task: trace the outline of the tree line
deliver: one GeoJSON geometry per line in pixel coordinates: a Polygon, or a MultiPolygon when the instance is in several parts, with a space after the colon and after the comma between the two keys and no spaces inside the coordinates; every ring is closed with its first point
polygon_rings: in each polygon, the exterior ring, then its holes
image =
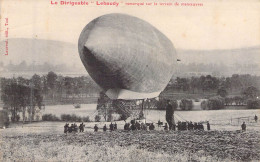
{"type": "Polygon", "coordinates": [[[31,86],[35,89],[37,89],[42,96],[44,101],[49,100],[51,100],[53,104],[58,104],[62,103],[62,100],[70,99],[71,101],[69,102],[73,102],[73,99],[77,98],[79,99],[88,97],[92,95],[93,94],[98,94],[100,89],[99,88],[96,84],[91,78],[87,76],[75,77],[71,77],[59,75],[51,71],[48,74],[40,76],[36,74],[35,74],[29,79],[23,77],[11,78],[1,78],[1,90],[4,90],[6,86],[10,84],[11,83],[17,83],[17,85],[30,86],[31,86]]]}
{"type": "MultiPolygon", "coordinates": [[[[88,98],[94,94],[101,94],[101,97],[98,102],[98,109],[102,109],[106,103],[106,98],[97,85],[89,76],[74,77],[70,77],[59,75],[53,72],[49,72],[48,74],[40,76],[36,74],[29,79],[21,77],[13,78],[1,78],[1,97],[6,109],[10,110],[13,121],[19,121],[17,113],[29,111],[30,116],[30,120],[34,120],[34,116],[37,106],[40,110],[45,102],[49,100],[53,101],[53,103],[60,104],[64,100],[69,100],[68,104],[75,101],[72,99],[84,99],[88,98]]],[[[162,93],[174,93],[179,92],[195,94],[211,93],[218,97],[208,99],[207,103],[204,102],[201,106],[206,109],[214,109],[233,104],[240,105],[246,105],[250,108],[259,108],[259,100],[257,97],[259,96],[260,78],[259,76],[245,75],[239,75],[235,74],[230,77],[215,77],[210,75],[197,77],[183,78],[178,77],[172,79],[162,93]]],[[[163,109],[165,102],[163,98],[158,101],[154,99],[149,100],[145,103],[151,108],[163,109]]],[[[190,110],[193,106],[193,100],[184,97],[179,104],[179,107],[184,110],[190,110]]],[[[125,104],[129,106],[134,103],[124,103],[115,101],[109,103],[115,107],[119,105],[125,104]]],[[[128,114],[127,109],[123,110],[121,108],[117,108],[117,113],[121,114],[122,118],[126,118],[122,115],[128,114]]],[[[110,109],[105,109],[107,114],[111,114],[110,109]]],[[[111,118],[111,115],[106,117],[111,118]]]]}
{"type": "Polygon", "coordinates": [[[252,86],[253,87],[260,87],[260,77],[258,76],[253,76],[248,74],[244,75],[233,74],[231,77],[216,77],[209,75],[197,77],[182,78],[178,77],[176,78],[172,78],[171,80],[163,92],[163,93],[172,92],[185,92],[193,94],[196,93],[223,93],[222,95],[223,97],[229,94],[236,94],[240,93],[248,87],[252,86]]]}

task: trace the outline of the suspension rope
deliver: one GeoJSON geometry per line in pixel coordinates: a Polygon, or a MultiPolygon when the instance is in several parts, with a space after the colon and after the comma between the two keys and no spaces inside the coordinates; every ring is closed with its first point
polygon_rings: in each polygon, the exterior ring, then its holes
{"type": "Polygon", "coordinates": [[[179,114],[178,115],[175,111],[175,114],[181,118],[183,120],[187,122],[187,121],[189,121],[184,118],[179,114]]]}

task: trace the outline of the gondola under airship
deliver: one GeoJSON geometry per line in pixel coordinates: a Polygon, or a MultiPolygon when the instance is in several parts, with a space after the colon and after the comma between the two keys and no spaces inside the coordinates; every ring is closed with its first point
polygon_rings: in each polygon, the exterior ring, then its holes
{"type": "Polygon", "coordinates": [[[92,79],[102,88],[111,99],[140,99],[157,97],[164,89],[167,85],[173,74],[174,68],[176,64],[176,54],[174,46],[166,36],[146,21],[140,19],[129,15],[115,13],[101,16],[93,20],[85,26],[80,35],[78,42],[78,48],[81,60],[92,79]]]}

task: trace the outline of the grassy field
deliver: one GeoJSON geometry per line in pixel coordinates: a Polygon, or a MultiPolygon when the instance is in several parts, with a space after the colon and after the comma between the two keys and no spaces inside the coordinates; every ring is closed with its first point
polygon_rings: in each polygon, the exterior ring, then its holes
{"type": "Polygon", "coordinates": [[[0,161],[130,161],[217,161],[235,161],[239,160],[243,161],[256,160],[260,160],[260,136],[259,131],[251,130],[246,132],[234,131],[164,131],[160,130],[150,131],[133,131],[128,132],[120,130],[112,132],[86,132],[66,135],[62,133],[62,123],[57,123],[46,122],[29,124],[24,126],[18,125],[14,128],[0,130],[1,137],[0,144],[0,161]],[[58,127],[58,129],[53,129],[58,127]]]}
{"type": "MultiPolygon", "coordinates": [[[[201,111],[175,111],[175,120],[186,120],[196,122],[209,120],[211,124],[211,131],[164,131],[162,127],[156,127],[156,131],[143,131],[127,132],[123,131],[124,121],[117,121],[119,131],[109,132],[102,132],[102,129],[94,134],[93,128],[96,123],[101,129],[104,124],[109,124],[109,122],[93,122],[85,123],[86,128],[84,133],[74,133],[66,135],[63,132],[64,122],[37,122],[26,124],[12,124],[10,128],[0,130],[0,161],[121,161],[125,161],[129,162],[138,161],[208,161],[260,161],[260,122],[257,123],[252,120],[256,113],[260,117],[259,110],[223,110],[201,111]],[[246,121],[247,125],[247,132],[240,132],[242,119],[238,124],[234,118],[250,116],[250,120],[246,121]],[[231,118],[233,119],[233,124],[229,123],[231,118]]],[[[46,106],[44,113],[51,113],[57,116],[61,114],[74,114],[82,116],[91,116],[95,111],[95,105],[83,105],[79,110],[67,105],[62,106],[46,106]]],[[[146,121],[155,123],[159,120],[165,122],[165,111],[150,110],[145,112],[146,121]]]]}
{"type": "Polygon", "coordinates": [[[78,116],[84,117],[85,116],[89,116],[93,119],[94,119],[95,111],[96,113],[96,108],[97,104],[81,104],[81,108],[74,108],[74,106],[72,105],[57,105],[45,106],[45,108],[42,113],[43,114],[52,114],[57,116],[58,117],[63,114],[74,114],[78,116]]]}
{"type": "MultiPolygon", "coordinates": [[[[253,119],[255,115],[259,116],[260,118],[260,110],[255,109],[235,110],[230,109],[218,110],[201,110],[198,108],[200,104],[198,103],[200,102],[195,102],[196,111],[175,111],[175,117],[176,123],[179,119],[181,121],[185,121],[185,120],[194,122],[207,121],[215,125],[231,124],[231,120],[232,121],[232,125],[241,125],[243,121],[250,125],[255,125],[255,123],[253,119]],[[239,117],[249,117],[249,120],[246,118],[238,120],[239,117]]],[[[96,108],[96,104],[82,104],[80,109],[76,109],[72,106],[74,105],[64,105],[46,106],[44,112],[43,110],[43,114],[53,114],[57,116],[58,118],[62,114],[74,114],[81,117],[85,116],[89,116],[92,121],[94,121],[94,118],[97,113],[96,108]]],[[[145,110],[146,123],[147,122],[153,122],[157,124],[158,120],[165,122],[165,110],[145,110]]],[[[131,118],[127,119],[130,120],[131,118]]]]}

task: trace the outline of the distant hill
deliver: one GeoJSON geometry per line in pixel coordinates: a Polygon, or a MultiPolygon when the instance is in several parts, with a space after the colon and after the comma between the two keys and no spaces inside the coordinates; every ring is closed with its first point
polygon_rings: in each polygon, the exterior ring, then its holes
{"type": "MultiPolygon", "coordinates": [[[[79,74],[85,74],[87,73],[79,57],[77,44],[51,40],[17,38],[8,40],[8,56],[4,56],[5,50],[5,41],[0,42],[0,71],[4,72],[25,71],[30,71],[33,69],[34,72],[46,72],[50,71],[65,72],[71,72],[79,74]]],[[[191,50],[177,49],[178,57],[181,61],[176,69],[179,73],[200,72],[213,73],[213,72],[230,74],[235,73],[251,73],[260,75],[260,67],[259,63],[260,57],[260,46],[251,47],[238,49],[216,50],[191,50]]]]}
{"type": "MultiPolygon", "coordinates": [[[[78,54],[77,47],[76,45],[70,43],[50,40],[30,39],[21,38],[17,39],[9,39],[8,42],[8,56],[5,56],[1,55],[0,57],[4,65],[12,64],[16,65],[22,63],[20,62],[24,61],[28,64],[32,64],[34,62],[35,65],[42,65],[48,63],[46,64],[52,65],[54,66],[63,64],[73,68],[76,69],[84,70],[84,67],[81,62],[78,54]]],[[[3,40],[0,44],[1,53],[4,53],[5,47],[5,43],[3,40]]]]}
{"type": "Polygon", "coordinates": [[[178,56],[180,60],[184,63],[195,63],[214,64],[225,64],[229,65],[236,64],[253,64],[257,63],[258,65],[260,58],[260,46],[256,46],[254,47],[243,48],[237,49],[217,50],[189,50],[177,49],[178,56]]]}

